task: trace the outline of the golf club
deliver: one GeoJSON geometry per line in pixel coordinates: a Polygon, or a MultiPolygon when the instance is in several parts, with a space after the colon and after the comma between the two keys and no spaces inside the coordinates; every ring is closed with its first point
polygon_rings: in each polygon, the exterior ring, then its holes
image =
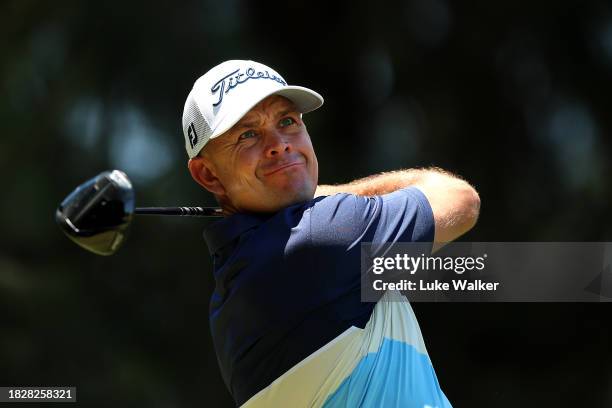
{"type": "Polygon", "coordinates": [[[222,215],[222,209],[215,207],[147,207],[135,208],[135,196],[132,184],[124,172],[116,170],[102,172],[102,173],[80,185],[63,200],[56,211],[55,217],[56,221],[62,230],[69,238],[80,246],[93,253],[106,256],[114,254],[119,248],[125,239],[133,215],[161,215],[182,216],[215,217],[222,215]]]}

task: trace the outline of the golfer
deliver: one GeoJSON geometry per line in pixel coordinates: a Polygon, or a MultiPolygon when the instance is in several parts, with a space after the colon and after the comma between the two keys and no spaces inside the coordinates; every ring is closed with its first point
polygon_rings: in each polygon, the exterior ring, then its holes
{"type": "MultiPolygon", "coordinates": [[[[269,67],[253,61],[231,60],[214,67],[196,81],[186,100],[182,121],[190,172],[194,180],[215,196],[226,216],[205,228],[204,237],[213,260],[215,287],[210,303],[209,323],[222,377],[237,405],[252,407],[451,407],[436,378],[411,306],[401,293],[387,290],[377,303],[361,302],[360,243],[426,242],[433,251],[475,226],[481,201],[473,188],[463,180],[439,169],[407,169],[375,175],[346,184],[318,186],[318,162],[303,115],[322,106],[324,98],[310,89],[288,85],[282,76],[269,67]]],[[[350,134],[326,134],[348,144],[352,142],[350,134]]]]}

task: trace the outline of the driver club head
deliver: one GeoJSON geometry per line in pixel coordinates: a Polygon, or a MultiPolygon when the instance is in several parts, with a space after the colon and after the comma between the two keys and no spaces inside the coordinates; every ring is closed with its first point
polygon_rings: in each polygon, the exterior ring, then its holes
{"type": "Polygon", "coordinates": [[[99,255],[112,255],[117,251],[125,239],[134,211],[135,206],[134,191],[131,183],[126,174],[118,170],[106,171],[87,181],[79,186],[63,200],[56,211],[55,218],[63,232],[73,241],[87,250],[99,255]]]}

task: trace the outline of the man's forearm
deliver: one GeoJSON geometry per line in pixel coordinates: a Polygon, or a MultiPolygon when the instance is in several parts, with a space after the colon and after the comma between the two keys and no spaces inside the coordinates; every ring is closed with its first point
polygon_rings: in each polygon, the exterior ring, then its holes
{"type": "Polygon", "coordinates": [[[332,195],[338,193],[346,193],[367,196],[381,195],[393,192],[406,187],[417,184],[434,173],[441,174],[447,174],[443,170],[435,168],[429,169],[408,169],[382,173],[355,180],[347,184],[335,185],[322,185],[318,186],[315,196],[326,195],[332,195]]]}
{"type": "Polygon", "coordinates": [[[318,186],[316,196],[340,193],[347,193],[365,196],[384,195],[409,186],[415,186],[425,195],[433,213],[435,225],[435,238],[434,250],[455,239],[473,227],[477,221],[480,210],[480,198],[475,189],[468,183],[459,177],[438,168],[431,168],[427,169],[410,169],[383,173],[357,180],[347,184],[332,186],[318,186]]]}

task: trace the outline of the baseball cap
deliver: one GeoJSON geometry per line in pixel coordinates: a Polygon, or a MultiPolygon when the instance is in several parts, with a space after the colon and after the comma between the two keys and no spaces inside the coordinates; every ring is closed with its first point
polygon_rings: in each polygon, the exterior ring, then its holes
{"type": "Polygon", "coordinates": [[[271,95],[279,95],[287,98],[295,104],[299,112],[306,113],[315,110],[323,104],[323,98],[316,92],[307,88],[289,85],[278,72],[263,64],[249,60],[230,60],[219,64],[197,79],[186,100],[182,118],[182,124],[188,158],[194,158],[210,140],[221,135],[233,126],[251,109],[262,100],[271,95]]]}

